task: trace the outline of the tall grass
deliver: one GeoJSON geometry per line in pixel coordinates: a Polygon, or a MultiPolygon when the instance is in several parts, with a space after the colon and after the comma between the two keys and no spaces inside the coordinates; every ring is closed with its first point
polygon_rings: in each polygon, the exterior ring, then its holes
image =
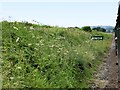
{"type": "Polygon", "coordinates": [[[56,27],[50,27],[43,25],[43,26],[32,24],[25,23],[21,22],[11,22],[3,21],[2,24],[2,54],[3,58],[2,62],[3,87],[6,88],[10,87],[13,88],[31,88],[29,87],[38,88],[85,88],[89,87],[89,80],[92,78],[93,74],[97,68],[102,62],[104,58],[105,54],[107,54],[109,47],[111,43],[112,36],[113,35],[100,32],[92,31],[94,32],[86,32],[77,28],[71,28],[71,29],[56,27]],[[96,34],[105,36],[103,41],[93,41],[89,38],[93,35],[96,35],[96,34]]]}

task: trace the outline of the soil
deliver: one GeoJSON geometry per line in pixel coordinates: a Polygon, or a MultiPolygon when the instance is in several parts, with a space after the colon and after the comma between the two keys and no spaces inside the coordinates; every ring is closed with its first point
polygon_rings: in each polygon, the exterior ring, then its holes
{"type": "Polygon", "coordinates": [[[117,59],[118,60],[116,55],[115,42],[114,36],[113,34],[113,38],[111,46],[109,50],[109,52],[107,56],[104,60],[104,63],[100,66],[99,67],[98,72],[94,75],[94,79],[90,81],[93,83],[92,84],[92,88],[120,88],[120,83],[118,83],[118,65],[117,61],[118,63],[117,59]]]}

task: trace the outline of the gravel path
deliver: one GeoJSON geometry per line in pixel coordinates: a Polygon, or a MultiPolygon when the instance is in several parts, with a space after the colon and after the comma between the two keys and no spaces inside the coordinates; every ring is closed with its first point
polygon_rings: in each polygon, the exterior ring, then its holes
{"type": "Polygon", "coordinates": [[[95,76],[93,80],[92,79],[93,84],[92,82],[92,88],[120,88],[120,83],[118,83],[118,65],[116,64],[117,62],[117,58],[115,50],[115,43],[114,36],[113,34],[113,39],[112,44],[110,48],[108,56],[105,58],[104,63],[100,66],[98,71],[100,71],[96,74],[95,75],[95,76]]]}

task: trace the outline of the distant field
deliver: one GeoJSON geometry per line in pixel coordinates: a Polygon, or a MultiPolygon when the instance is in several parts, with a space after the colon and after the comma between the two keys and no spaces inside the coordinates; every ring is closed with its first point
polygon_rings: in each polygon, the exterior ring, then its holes
{"type": "Polygon", "coordinates": [[[51,26],[32,24],[20,22],[11,22],[3,21],[2,24],[2,59],[3,57],[2,64],[3,86],[3,88],[31,88],[29,87],[36,88],[86,88],[90,86],[89,84],[89,80],[92,79],[93,73],[95,73],[97,69],[102,62],[110,47],[112,39],[112,34],[94,31],[90,32],[86,32],[78,28],[64,28],[55,26],[51,26]],[[104,36],[104,40],[98,40],[94,41],[90,39],[92,35],[102,35],[104,36]]]}

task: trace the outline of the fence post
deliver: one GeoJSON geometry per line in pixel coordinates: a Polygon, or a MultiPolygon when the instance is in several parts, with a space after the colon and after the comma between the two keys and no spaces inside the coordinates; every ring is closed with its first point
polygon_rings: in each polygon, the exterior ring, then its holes
{"type": "Polygon", "coordinates": [[[117,44],[118,48],[118,81],[120,84],[120,28],[118,28],[117,31],[117,37],[118,37],[117,42],[118,46],[117,44]]]}

